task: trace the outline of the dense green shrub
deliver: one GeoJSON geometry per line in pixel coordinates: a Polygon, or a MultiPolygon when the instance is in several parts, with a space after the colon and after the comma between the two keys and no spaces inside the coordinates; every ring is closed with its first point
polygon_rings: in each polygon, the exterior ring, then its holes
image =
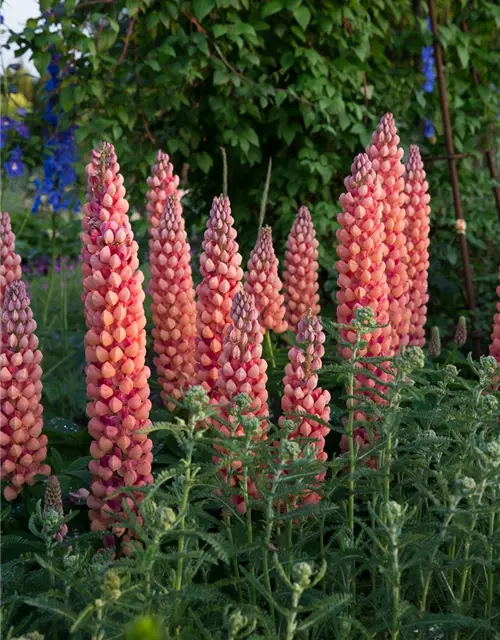
{"type": "MultiPolygon", "coordinates": [[[[268,157],[274,162],[267,217],[282,244],[299,204],[310,202],[320,240],[323,278],[330,290],[334,253],[337,205],[343,178],[354,154],[365,146],[379,117],[387,110],[394,112],[406,150],[411,141],[420,144],[424,156],[445,154],[437,86],[431,95],[422,91],[421,46],[431,43],[423,5],[402,0],[341,4],[328,0],[317,4],[309,0],[130,0],[107,3],[43,0],[43,17],[28,21],[25,31],[14,39],[23,51],[30,50],[42,74],[55,50],[68,71],[57,94],[68,121],[76,120],[84,152],[102,138],[114,142],[134,207],[144,211],[145,180],[158,146],[171,153],[179,174],[189,163],[188,186],[192,191],[186,213],[195,230],[201,227],[200,213],[221,188],[220,145],[227,147],[230,169],[229,192],[239,227],[256,222],[268,157]],[[433,120],[436,131],[435,144],[423,137],[423,117],[433,120]]],[[[476,153],[494,144],[497,134],[498,93],[491,83],[499,72],[498,36],[500,14],[495,4],[484,1],[438,4],[456,152],[476,153]],[[476,68],[481,83],[475,87],[469,66],[476,68]],[[468,34],[460,29],[463,21],[468,23],[468,34]]],[[[446,163],[441,161],[427,166],[433,200],[433,243],[430,279],[432,316],[449,335],[456,319],[466,306],[446,163]]],[[[484,158],[479,156],[460,161],[460,176],[480,309],[479,326],[484,340],[490,328],[495,275],[500,258],[496,237],[498,221],[484,158]]],[[[241,236],[247,252],[256,238],[251,233],[241,236]]]]}

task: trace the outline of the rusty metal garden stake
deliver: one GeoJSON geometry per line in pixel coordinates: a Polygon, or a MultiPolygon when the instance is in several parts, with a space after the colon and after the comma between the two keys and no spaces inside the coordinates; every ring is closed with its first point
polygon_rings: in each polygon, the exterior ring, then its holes
{"type": "MultiPolygon", "coordinates": [[[[443,119],[445,140],[448,154],[448,160],[456,220],[464,220],[458,180],[458,175],[448,108],[447,95],[444,74],[442,52],[438,37],[438,27],[434,0],[428,0],[428,4],[434,43],[434,48],[441,107],[443,119]]],[[[480,337],[476,330],[476,304],[467,241],[465,233],[460,233],[459,237],[465,280],[468,308],[470,313],[471,335],[473,339],[473,349],[475,358],[479,357],[481,349],[480,337]]]]}

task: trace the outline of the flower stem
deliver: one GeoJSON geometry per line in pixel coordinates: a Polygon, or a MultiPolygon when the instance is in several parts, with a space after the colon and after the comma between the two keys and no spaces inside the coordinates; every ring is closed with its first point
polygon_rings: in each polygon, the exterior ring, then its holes
{"type": "Polygon", "coordinates": [[[48,290],[43,315],[44,326],[47,322],[48,315],[54,284],[54,280],[57,252],[57,216],[54,210],[51,215],[52,241],[51,244],[51,266],[49,280],[48,290]]]}
{"type": "Polygon", "coordinates": [[[269,330],[267,330],[265,334],[264,342],[265,344],[267,353],[271,367],[271,368],[275,368],[276,364],[269,330]]]}

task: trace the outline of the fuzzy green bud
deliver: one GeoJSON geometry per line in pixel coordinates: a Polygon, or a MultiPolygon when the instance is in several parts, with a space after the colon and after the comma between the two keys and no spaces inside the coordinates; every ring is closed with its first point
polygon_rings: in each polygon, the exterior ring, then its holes
{"type": "Polygon", "coordinates": [[[194,386],[187,391],[184,397],[184,404],[190,413],[200,416],[203,416],[209,404],[209,399],[206,390],[201,386],[194,386]]]}
{"type": "Polygon", "coordinates": [[[456,482],[458,488],[461,493],[468,495],[472,495],[476,491],[477,487],[476,481],[472,478],[467,476],[463,476],[465,477],[458,478],[456,482]]]}
{"type": "MultiPolygon", "coordinates": [[[[229,638],[236,638],[241,631],[245,629],[248,631],[248,625],[252,622],[247,616],[242,613],[240,609],[237,609],[228,615],[227,616],[227,625],[229,632],[229,638]]],[[[253,626],[255,629],[255,622],[253,626]]]]}
{"type": "Polygon", "coordinates": [[[482,450],[487,457],[489,463],[493,468],[497,468],[500,464],[500,439],[489,442],[484,445],[482,450]]]}
{"type": "Polygon", "coordinates": [[[288,440],[283,442],[283,447],[284,453],[289,460],[295,461],[299,459],[301,452],[300,445],[296,441],[292,440],[288,440]]]}
{"type": "Polygon", "coordinates": [[[459,374],[458,370],[455,365],[450,364],[443,367],[444,384],[449,385],[455,381],[459,374]]]}
{"type": "Polygon", "coordinates": [[[111,569],[106,572],[104,578],[102,588],[103,598],[108,601],[115,601],[119,599],[121,595],[121,582],[120,577],[116,571],[111,569]]]}
{"type": "Polygon", "coordinates": [[[375,312],[369,307],[357,307],[354,312],[354,317],[352,321],[352,325],[356,328],[361,329],[372,329],[376,327],[375,316],[375,312]]]}
{"type": "Polygon", "coordinates": [[[236,395],[234,399],[234,403],[238,410],[243,413],[248,412],[250,409],[252,404],[252,400],[248,394],[244,393],[239,393],[241,394],[236,395]]]}
{"type": "Polygon", "coordinates": [[[493,356],[481,356],[479,363],[481,372],[485,377],[489,378],[493,376],[498,373],[499,366],[496,360],[493,356]]]}
{"type": "Polygon", "coordinates": [[[441,350],[441,344],[439,327],[435,326],[431,328],[431,338],[428,349],[428,353],[431,358],[435,358],[440,356],[441,350]]]}
{"type": "Polygon", "coordinates": [[[159,506],[156,512],[155,516],[155,520],[158,527],[162,532],[166,532],[170,530],[178,517],[175,512],[171,507],[159,506]]]}
{"type": "Polygon", "coordinates": [[[484,394],[480,396],[479,402],[481,409],[486,413],[496,414],[498,411],[498,401],[496,397],[491,394],[484,394]]]}
{"type": "Polygon", "coordinates": [[[294,586],[302,590],[309,588],[314,572],[313,566],[307,562],[296,562],[292,569],[292,575],[291,575],[294,586]]]}

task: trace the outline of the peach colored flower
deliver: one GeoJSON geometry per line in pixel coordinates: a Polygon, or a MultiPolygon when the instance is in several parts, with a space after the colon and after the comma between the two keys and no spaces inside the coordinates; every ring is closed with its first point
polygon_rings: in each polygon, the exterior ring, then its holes
{"type": "Polygon", "coordinates": [[[405,229],[405,212],[404,205],[406,198],[404,192],[404,167],[401,161],[403,150],[398,146],[400,141],[392,113],[387,113],[381,119],[373,135],[371,144],[367,147],[366,152],[372,162],[372,167],[380,180],[383,189],[382,206],[382,218],[385,234],[386,253],[384,259],[386,267],[386,277],[389,288],[389,308],[390,320],[394,330],[392,334],[392,344],[395,351],[408,344],[411,312],[408,306],[409,298],[409,284],[407,270],[407,255],[405,229]]]}
{"type": "Polygon", "coordinates": [[[272,239],[272,230],[268,225],[260,230],[258,239],[255,247],[251,253],[247,266],[244,287],[246,292],[254,296],[256,308],[259,314],[259,321],[262,331],[271,330],[278,334],[287,330],[287,323],[284,319],[285,314],[284,297],[281,292],[282,285],[278,272],[278,261],[274,251],[272,239]]]}
{"type": "Polygon", "coordinates": [[[175,195],[169,195],[158,227],[150,228],[150,255],[151,277],[150,289],[153,302],[151,307],[154,325],[152,333],[154,340],[155,360],[159,381],[163,389],[161,396],[167,407],[171,410],[176,406],[168,398],[181,399],[186,388],[193,384],[194,372],[194,356],[196,320],[195,294],[190,265],[190,248],[180,205],[175,195]]]}
{"type": "MultiPolygon", "coordinates": [[[[497,313],[494,315],[493,322],[493,330],[491,336],[491,342],[489,348],[489,355],[495,357],[498,362],[500,362],[500,286],[498,286],[496,291],[498,298],[496,305],[496,309],[497,313]]],[[[500,269],[499,271],[499,280],[500,278],[500,269]]]]}
{"type": "Polygon", "coordinates": [[[21,268],[21,257],[15,251],[15,236],[12,231],[10,218],[7,212],[0,213],[0,309],[2,309],[6,286],[11,282],[20,280],[22,275],[21,268]]]}
{"type": "MultiPolygon", "coordinates": [[[[87,501],[92,531],[113,529],[120,536],[124,531],[123,525],[117,522],[116,515],[127,518],[122,502],[126,501],[131,510],[136,510],[133,500],[120,490],[125,486],[141,487],[151,482],[152,442],[142,430],[150,425],[149,368],[145,366],[146,346],[143,282],[143,273],[139,271],[138,249],[127,214],[128,206],[114,146],[103,142],[92,154],[91,161],[87,166],[88,186],[87,201],[83,208],[83,246],[84,302],[88,329],[84,342],[87,365],[86,370],[89,425],[89,432],[93,439],[90,449],[93,460],[88,465],[93,477],[90,496],[87,501]]],[[[143,495],[138,491],[134,496],[139,502],[143,495]]]]}
{"type": "Polygon", "coordinates": [[[406,217],[406,243],[408,259],[407,270],[410,286],[408,307],[411,311],[409,335],[409,345],[422,347],[425,343],[425,327],[427,311],[427,304],[429,297],[427,293],[428,279],[429,257],[428,249],[429,245],[430,213],[430,196],[427,192],[429,186],[418,146],[411,144],[404,173],[406,201],[405,205],[406,217]]]}
{"type": "Polygon", "coordinates": [[[14,500],[22,490],[25,484],[34,485],[36,474],[50,475],[50,467],[43,463],[47,454],[47,436],[42,433],[43,424],[41,399],[42,385],[41,352],[38,348],[38,339],[34,333],[36,326],[24,283],[20,281],[13,281],[6,287],[1,324],[0,365],[1,412],[0,457],[1,470],[0,477],[7,484],[3,492],[4,498],[9,501],[14,500]]]}
{"type": "Polygon", "coordinates": [[[164,211],[168,195],[175,195],[180,203],[180,201],[184,193],[178,189],[180,180],[178,176],[174,174],[173,166],[169,159],[168,154],[159,150],[157,154],[156,162],[151,169],[151,175],[147,180],[149,189],[146,195],[148,202],[146,208],[148,212],[148,221],[151,229],[158,227],[161,217],[164,211]]]}
{"type": "Polygon", "coordinates": [[[310,213],[307,207],[301,206],[298,212],[287,240],[284,265],[283,284],[286,309],[285,317],[291,330],[296,332],[298,322],[310,308],[313,315],[319,315],[320,311],[318,288],[318,244],[310,213]]]}

